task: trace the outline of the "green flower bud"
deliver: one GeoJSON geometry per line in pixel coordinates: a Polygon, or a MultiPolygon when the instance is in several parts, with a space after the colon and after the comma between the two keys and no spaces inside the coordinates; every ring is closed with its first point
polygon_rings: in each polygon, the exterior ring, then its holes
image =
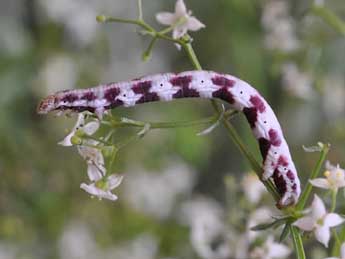
{"type": "Polygon", "coordinates": [[[78,145],[82,144],[82,139],[76,135],[75,135],[71,137],[71,143],[74,145],[78,145]]]}

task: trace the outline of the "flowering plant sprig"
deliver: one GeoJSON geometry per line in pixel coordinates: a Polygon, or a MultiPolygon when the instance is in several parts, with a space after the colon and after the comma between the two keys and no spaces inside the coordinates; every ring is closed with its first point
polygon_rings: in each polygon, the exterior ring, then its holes
{"type": "MultiPolygon", "coordinates": [[[[109,113],[102,119],[90,116],[85,118],[85,114],[79,115],[76,125],[60,144],[66,146],[77,146],[79,153],[87,163],[87,171],[90,184],[83,183],[79,186],[90,194],[100,199],[105,198],[111,200],[116,200],[117,196],[111,192],[121,184],[123,177],[115,174],[110,174],[117,151],[133,140],[141,138],[153,129],[184,127],[199,125],[212,125],[199,135],[210,133],[220,122],[225,126],[230,137],[248,160],[253,170],[261,179],[263,170],[261,166],[244,144],[239,135],[232,125],[228,120],[237,113],[231,110],[225,111],[223,106],[213,99],[211,103],[215,111],[215,115],[200,120],[184,122],[148,122],[116,117],[109,113]],[[112,133],[106,136],[97,137],[93,135],[103,126],[113,129],[121,127],[128,127],[139,128],[139,131],[128,139],[119,143],[115,143],[112,138],[112,133]],[[105,166],[106,159],[109,165],[105,166]]],[[[264,230],[284,226],[280,236],[280,241],[284,240],[289,234],[292,238],[297,258],[301,259],[305,258],[301,230],[314,232],[317,240],[327,247],[330,239],[330,228],[341,224],[345,220],[339,215],[334,213],[336,202],[336,191],[340,188],[345,186],[344,173],[340,167],[334,167],[329,164],[326,165],[327,170],[326,178],[317,178],[328,153],[329,145],[320,143],[315,147],[306,149],[307,152],[320,152],[320,157],[313,170],[297,205],[282,210],[283,215],[273,218],[272,222],[266,223],[253,227],[252,230],[264,230]],[[316,194],[309,210],[304,210],[310,196],[313,186],[333,190],[331,211],[327,213],[325,205],[316,194]]],[[[158,13],[156,17],[161,24],[168,25],[165,29],[158,31],[143,20],[142,1],[138,0],[139,14],[137,19],[125,19],[102,15],[97,16],[97,21],[105,23],[115,22],[132,24],[140,27],[142,35],[152,37],[148,47],[143,53],[143,59],[147,60],[150,56],[155,44],[159,39],[171,42],[185,51],[195,69],[201,70],[201,66],[191,44],[192,38],[187,31],[196,31],[206,26],[187,10],[183,0],[177,0],[174,13],[158,13]],[[172,32],[172,37],[166,34],[172,32]]],[[[268,258],[285,257],[290,253],[289,249],[282,245],[275,243],[270,236],[261,249],[254,250],[251,258],[268,258]],[[272,250],[272,246],[277,248],[272,250]]],[[[271,180],[262,182],[275,200],[279,200],[280,196],[271,180]]],[[[338,247],[340,244],[339,239],[335,233],[338,247]]]]}

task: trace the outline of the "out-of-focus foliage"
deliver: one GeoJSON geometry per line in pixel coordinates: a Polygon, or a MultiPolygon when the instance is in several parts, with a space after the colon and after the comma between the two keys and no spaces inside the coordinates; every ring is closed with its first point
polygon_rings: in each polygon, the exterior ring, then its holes
{"type": "MultiPolygon", "coordinates": [[[[56,145],[74,123],[74,119],[36,116],[35,109],[39,99],[58,90],[89,87],[104,82],[125,80],[152,73],[193,69],[182,51],[177,51],[174,45],[162,41],[157,44],[149,61],[144,63],[140,56],[149,43],[148,39],[139,35],[133,26],[114,24],[97,24],[95,16],[102,13],[124,18],[137,16],[136,0],[125,1],[117,0],[12,0],[0,2],[0,177],[0,258],[141,258],[211,258],[217,253],[218,258],[247,258],[250,248],[247,242],[255,238],[249,227],[259,223],[273,208],[273,201],[268,197],[258,201],[260,208],[253,213],[255,207],[244,193],[252,182],[242,178],[250,167],[220,127],[209,135],[201,137],[195,135],[203,128],[189,128],[153,131],[144,138],[128,146],[120,152],[115,165],[116,171],[125,173],[124,184],[116,191],[120,199],[114,203],[92,199],[78,187],[86,178],[86,166],[73,148],[67,149],[56,145]],[[211,229],[204,233],[203,228],[211,229]]],[[[249,82],[262,92],[275,110],[285,132],[302,181],[309,175],[317,156],[303,151],[302,145],[309,146],[319,141],[332,143],[329,159],[344,166],[345,145],[345,37],[312,12],[313,1],[185,0],[189,8],[207,27],[192,35],[196,52],[204,68],[236,75],[249,82]]],[[[200,100],[183,100],[174,102],[147,104],[128,109],[118,108],[113,114],[149,121],[174,121],[200,118],[211,114],[210,104],[200,100]]],[[[175,1],[144,0],[143,6],[145,19],[158,27],[153,15],[162,10],[172,10],[175,1]]],[[[257,144],[242,117],[238,116],[233,121],[247,144],[259,158],[257,144]]],[[[326,7],[344,20],[345,8],[343,0],[324,1],[326,7]]],[[[324,252],[311,240],[307,258],[323,258],[324,252]]],[[[128,135],[129,128],[118,131],[119,140],[128,135]]],[[[345,207],[341,207],[339,213],[344,214],[345,207]]],[[[342,193],[338,199],[345,199],[342,193]]]]}

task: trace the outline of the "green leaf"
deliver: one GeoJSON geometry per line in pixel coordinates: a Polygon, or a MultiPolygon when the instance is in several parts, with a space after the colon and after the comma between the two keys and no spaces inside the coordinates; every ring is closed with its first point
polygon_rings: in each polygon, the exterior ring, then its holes
{"type": "Polygon", "coordinates": [[[290,224],[286,224],[284,227],[284,228],[279,238],[279,242],[282,243],[286,238],[290,232],[290,224]]]}
{"type": "Polygon", "coordinates": [[[270,228],[276,228],[285,223],[285,218],[283,219],[279,219],[273,222],[267,223],[259,224],[251,228],[252,231],[259,231],[266,230],[270,228]]]}
{"type": "Polygon", "coordinates": [[[296,254],[296,259],[306,259],[304,249],[301,235],[297,228],[291,225],[289,225],[289,227],[293,241],[294,246],[296,254]]]}

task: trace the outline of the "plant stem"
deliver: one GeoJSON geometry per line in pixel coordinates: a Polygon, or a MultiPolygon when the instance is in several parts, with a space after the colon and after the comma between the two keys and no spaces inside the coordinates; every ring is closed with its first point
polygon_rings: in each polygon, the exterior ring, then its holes
{"type": "Polygon", "coordinates": [[[335,190],[332,190],[331,195],[332,193],[332,203],[331,207],[330,212],[334,212],[336,208],[337,194],[338,190],[337,192],[337,189],[333,189],[335,190]]]}
{"type": "Polygon", "coordinates": [[[302,239],[300,234],[296,228],[297,227],[293,227],[295,226],[290,225],[290,232],[292,237],[297,259],[306,259],[305,254],[302,239]]]}
{"type": "MultiPolygon", "coordinates": [[[[263,171],[261,166],[256,160],[251,152],[246,148],[239,135],[235,129],[229,121],[223,117],[222,122],[224,126],[227,130],[228,134],[232,140],[237,146],[241,152],[248,160],[252,168],[261,180],[262,173],[263,171]]],[[[193,65],[197,70],[201,70],[202,68],[194,51],[190,43],[186,43],[181,45],[187,53],[190,60],[193,65]]],[[[271,180],[263,181],[263,183],[267,189],[271,194],[277,202],[279,200],[280,196],[271,180]]],[[[221,110],[220,104],[216,100],[212,99],[211,103],[217,113],[220,114],[221,110]]]]}
{"type": "Polygon", "coordinates": [[[322,18],[324,21],[326,23],[343,35],[345,35],[345,22],[343,21],[336,15],[331,11],[328,9],[322,6],[315,6],[315,4],[312,8],[312,12],[316,15],[322,18]]]}
{"type": "Polygon", "coordinates": [[[143,21],[143,17],[142,4],[142,0],[138,0],[137,4],[138,6],[138,20],[143,21]]]}
{"type": "MultiPolygon", "coordinates": [[[[188,121],[166,122],[149,122],[132,120],[128,121],[117,121],[112,119],[110,123],[110,125],[117,128],[120,127],[142,127],[147,124],[149,124],[151,129],[163,129],[172,128],[185,127],[189,127],[214,123],[218,120],[219,117],[216,113],[216,115],[201,119],[192,121],[188,121]]],[[[236,112],[238,111],[230,111],[232,112],[227,111],[224,115],[227,119],[231,118],[238,113],[236,112]]],[[[108,122],[107,125],[109,125],[108,122]]]]}
{"type": "MultiPolygon", "coordinates": [[[[321,168],[322,165],[324,161],[325,160],[330,148],[330,145],[328,144],[324,144],[318,161],[313,170],[310,176],[310,180],[315,178],[319,175],[321,168]]],[[[309,181],[308,181],[305,188],[304,189],[297,205],[296,204],[296,209],[299,210],[303,210],[308,199],[310,195],[311,191],[313,187],[309,181]]]]}

